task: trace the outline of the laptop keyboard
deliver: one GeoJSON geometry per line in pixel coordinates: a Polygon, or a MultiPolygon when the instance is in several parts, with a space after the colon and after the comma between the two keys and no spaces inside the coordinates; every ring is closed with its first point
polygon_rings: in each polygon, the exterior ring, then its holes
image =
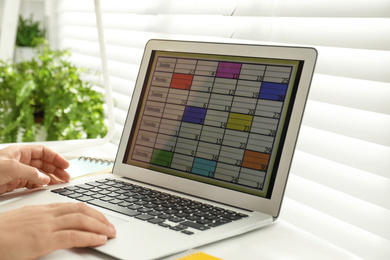
{"type": "Polygon", "coordinates": [[[192,200],[122,181],[115,179],[107,178],[91,182],[52,190],[52,192],[107,209],[148,222],[186,234],[191,235],[198,231],[202,231],[241,219],[249,216],[248,215],[192,200]]]}

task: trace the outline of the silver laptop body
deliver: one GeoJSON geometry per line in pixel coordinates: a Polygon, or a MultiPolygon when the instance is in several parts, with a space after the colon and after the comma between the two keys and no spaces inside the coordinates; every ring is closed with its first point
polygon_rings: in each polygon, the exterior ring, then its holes
{"type": "Polygon", "coordinates": [[[242,217],[230,219],[225,225],[204,224],[206,230],[166,220],[163,225],[112,211],[93,204],[89,204],[103,212],[117,227],[117,237],[108,241],[106,245],[95,249],[119,259],[156,259],[250,231],[274,222],[279,214],[283,196],[317,55],[316,51],[311,48],[158,40],[150,40],[146,46],[113,169],[113,173],[37,190],[11,200],[0,202],[0,212],[26,205],[76,200],[51,191],[57,189],[105,178],[136,185],[181,197],[187,200],[226,210],[242,217]],[[179,224],[184,229],[176,228],[179,224]]]}

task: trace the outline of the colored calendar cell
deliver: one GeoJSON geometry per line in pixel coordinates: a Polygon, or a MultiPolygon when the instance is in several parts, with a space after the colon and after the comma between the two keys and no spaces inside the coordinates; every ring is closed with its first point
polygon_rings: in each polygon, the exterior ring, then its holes
{"type": "Polygon", "coordinates": [[[240,63],[221,62],[220,62],[217,70],[216,77],[238,79],[240,72],[242,64],[240,63]]]}
{"type": "Polygon", "coordinates": [[[260,90],[259,98],[262,99],[278,101],[284,101],[284,99],[286,92],[287,88],[287,84],[275,83],[267,82],[263,82],[263,83],[260,90]]]}
{"type": "Polygon", "coordinates": [[[152,164],[158,165],[166,167],[170,167],[173,155],[173,152],[171,152],[163,150],[158,149],[154,149],[153,152],[150,162],[152,164]]]}
{"type": "Polygon", "coordinates": [[[226,128],[235,130],[248,132],[250,131],[253,118],[253,116],[251,115],[247,115],[235,113],[230,113],[227,124],[226,128]]]}
{"type": "Polygon", "coordinates": [[[203,124],[207,110],[207,109],[196,107],[187,106],[184,111],[183,118],[183,122],[186,122],[198,124],[203,124]]]}
{"type": "Polygon", "coordinates": [[[195,158],[194,161],[192,168],[192,173],[210,177],[214,177],[213,176],[216,166],[216,161],[213,161],[200,158],[195,158]]]}
{"type": "Polygon", "coordinates": [[[180,74],[174,73],[172,79],[170,88],[184,89],[189,90],[191,87],[192,82],[193,78],[193,75],[184,74],[180,74]]]}
{"type": "Polygon", "coordinates": [[[270,156],[270,154],[268,154],[257,152],[246,150],[248,151],[245,151],[243,160],[242,165],[242,167],[244,167],[262,171],[266,171],[266,167],[267,168],[270,156]]]}

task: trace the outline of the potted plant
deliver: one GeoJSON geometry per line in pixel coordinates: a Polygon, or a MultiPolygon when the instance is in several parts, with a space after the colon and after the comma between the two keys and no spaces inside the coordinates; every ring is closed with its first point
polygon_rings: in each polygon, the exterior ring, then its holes
{"type": "Polygon", "coordinates": [[[40,28],[40,21],[33,21],[33,15],[25,19],[20,15],[19,17],[15,45],[16,43],[15,54],[15,61],[29,60],[35,55],[36,51],[36,47],[43,43],[45,40],[45,30],[40,28]]]}
{"type": "Polygon", "coordinates": [[[43,127],[47,133],[46,141],[101,137],[106,134],[107,128],[104,123],[104,111],[103,107],[104,99],[102,94],[92,89],[92,84],[81,77],[86,70],[73,65],[66,59],[69,55],[69,51],[52,50],[45,44],[38,48],[37,54],[30,60],[17,63],[9,61],[0,61],[0,143],[18,142],[18,136],[21,141],[34,141],[38,130],[43,127]]]}

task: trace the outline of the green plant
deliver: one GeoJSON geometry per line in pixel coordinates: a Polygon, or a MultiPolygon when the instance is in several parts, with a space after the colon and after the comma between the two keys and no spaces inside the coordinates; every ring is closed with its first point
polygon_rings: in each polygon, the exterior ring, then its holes
{"type": "Polygon", "coordinates": [[[19,15],[19,20],[17,30],[16,41],[16,45],[18,46],[29,47],[35,47],[39,45],[44,39],[45,34],[45,30],[41,30],[40,27],[40,22],[36,21],[33,21],[33,17],[31,14],[30,18],[23,19],[23,17],[19,15]]]}
{"type": "Polygon", "coordinates": [[[22,141],[34,141],[38,128],[45,127],[47,134],[46,140],[60,140],[103,137],[108,130],[104,123],[104,111],[103,107],[104,99],[102,94],[92,89],[91,83],[81,79],[86,70],[73,65],[66,59],[69,55],[69,51],[51,50],[48,45],[43,45],[38,48],[38,54],[30,61],[24,61],[16,64],[10,61],[0,61],[0,143],[17,142],[18,135],[22,135],[22,141]]]}

